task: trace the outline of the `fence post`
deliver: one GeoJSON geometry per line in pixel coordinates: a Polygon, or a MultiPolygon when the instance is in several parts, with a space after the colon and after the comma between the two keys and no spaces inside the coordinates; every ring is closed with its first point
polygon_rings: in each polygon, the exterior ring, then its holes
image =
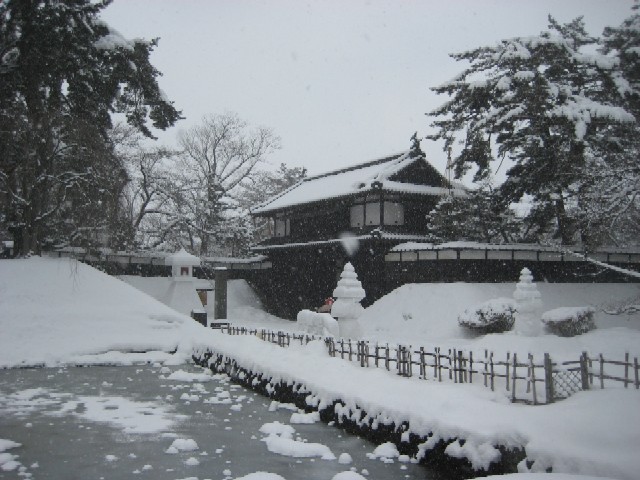
{"type": "Polygon", "coordinates": [[[495,389],[495,375],[493,357],[493,352],[491,352],[490,355],[490,376],[491,390],[494,391],[495,389]]]}
{"type": "Polygon", "coordinates": [[[402,362],[402,366],[403,376],[406,376],[405,377],[409,375],[409,368],[407,352],[407,347],[403,345],[400,349],[402,362]]]}
{"type": "Polygon", "coordinates": [[[469,367],[468,371],[469,379],[469,383],[473,383],[472,376],[473,378],[473,353],[471,350],[469,353],[469,367]]]}
{"type": "Polygon", "coordinates": [[[424,347],[420,347],[420,376],[424,379],[428,378],[427,377],[426,368],[425,356],[424,347]]]}
{"type": "Polygon", "coordinates": [[[486,348],[484,351],[484,370],[483,374],[484,380],[484,386],[487,387],[487,383],[488,363],[488,351],[486,348]]]}
{"type": "Polygon", "coordinates": [[[630,367],[629,358],[629,352],[625,352],[625,378],[624,387],[628,389],[628,383],[630,383],[629,376],[629,365],[630,367]]]}
{"type": "Polygon", "coordinates": [[[513,357],[512,386],[512,402],[515,402],[516,398],[516,390],[517,368],[517,355],[514,351],[513,357]]]}
{"type": "Polygon", "coordinates": [[[599,355],[600,365],[600,383],[601,389],[604,389],[604,359],[602,354],[599,355]]]}
{"type": "Polygon", "coordinates": [[[506,357],[506,390],[509,391],[510,389],[510,352],[507,352],[506,357]]]}
{"type": "Polygon", "coordinates": [[[553,375],[553,367],[551,359],[549,354],[545,352],[544,357],[545,389],[546,403],[554,403],[553,375]]]}
{"type": "MultiPolygon", "coordinates": [[[[586,351],[583,351],[580,360],[580,366],[581,376],[582,390],[589,390],[588,359],[588,355],[586,351]]],[[[625,388],[627,385],[625,381],[625,388]]]]}
{"type": "Polygon", "coordinates": [[[535,366],[532,354],[529,354],[530,377],[533,399],[533,404],[536,405],[538,404],[537,399],[536,385],[535,370],[535,366]]]}
{"type": "Polygon", "coordinates": [[[635,387],[636,389],[640,389],[639,367],[638,362],[638,358],[634,356],[634,369],[635,383],[635,387]]]}
{"type": "Polygon", "coordinates": [[[459,372],[458,373],[459,382],[457,383],[464,383],[465,372],[464,369],[463,354],[462,350],[458,350],[458,368],[459,372]]]}
{"type": "Polygon", "coordinates": [[[388,342],[385,347],[385,366],[388,371],[390,370],[390,365],[389,367],[390,360],[389,347],[388,342]]]}
{"type": "Polygon", "coordinates": [[[370,345],[368,341],[366,342],[365,343],[365,363],[366,367],[369,367],[370,353],[370,345]]]}

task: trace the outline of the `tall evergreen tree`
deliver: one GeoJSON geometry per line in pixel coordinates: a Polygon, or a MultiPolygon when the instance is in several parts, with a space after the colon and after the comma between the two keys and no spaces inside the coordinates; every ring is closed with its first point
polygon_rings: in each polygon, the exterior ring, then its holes
{"type": "MultiPolygon", "coordinates": [[[[640,126],[637,122],[632,124],[614,125],[601,131],[599,140],[589,152],[588,160],[585,166],[584,176],[589,179],[579,191],[579,197],[581,220],[589,234],[587,246],[594,246],[600,243],[605,243],[621,245],[638,244],[640,235],[640,163],[638,159],[640,152],[640,126]]],[[[640,23],[639,4],[633,6],[634,13],[622,22],[619,27],[608,27],[604,29],[601,52],[618,61],[618,69],[613,72],[613,81],[625,108],[635,116],[636,120],[640,120],[640,23]]]]}
{"type": "Polygon", "coordinates": [[[507,207],[488,182],[482,182],[480,188],[468,191],[467,196],[463,197],[448,195],[443,197],[429,214],[427,228],[434,241],[442,242],[462,240],[489,243],[508,243],[520,240],[521,236],[521,223],[516,218],[514,212],[507,207]]]}
{"type": "Polygon", "coordinates": [[[587,49],[597,46],[597,40],[587,34],[581,17],[563,26],[550,17],[548,30],[537,36],[504,40],[497,45],[452,55],[455,60],[469,62],[470,66],[452,81],[433,89],[437,93],[450,95],[451,99],[432,113],[437,131],[428,138],[444,141],[445,151],[454,146],[460,136],[464,137],[462,149],[453,160],[456,176],[461,176],[474,164],[477,168],[475,179],[480,180],[490,175],[494,148],[498,158],[506,158],[513,162],[499,191],[505,202],[518,202],[526,195],[532,196],[533,208],[526,220],[544,223],[554,217],[557,228],[557,236],[563,244],[573,243],[577,229],[581,227],[572,211],[579,206],[579,190],[587,182],[586,169],[590,153],[602,148],[605,132],[635,123],[634,116],[625,109],[615,81],[618,64],[615,58],[601,54],[586,54],[587,49]]]}
{"type": "Polygon", "coordinates": [[[627,103],[630,110],[636,118],[640,118],[640,14],[636,12],[640,11],[640,4],[636,3],[632,8],[634,12],[617,27],[606,27],[603,32],[602,53],[615,56],[619,62],[619,71],[615,73],[614,80],[621,94],[627,103]]]}
{"type": "MultiPolygon", "coordinates": [[[[40,252],[52,232],[63,232],[63,223],[75,223],[79,229],[85,221],[81,217],[89,212],[83,199],[90,199],[97,205],[117,194],[122,185],[102,185],[102,181],[123,170],[113,155],[108,136],[112,112],[124,112],[129,123],[148,136],[152,136],[148,123],[161,130],[173,125],[179,118],[179,112],[162,95],[157,82],[158,72],[148,61],[157,41],[127,41],[98,18],[99,13],[111,0],[7,0],[0,3],[0,207],[9,224],[19,253],[40,252]]],[[[101,223],[92,218],[90,224],[101,223]]]]}

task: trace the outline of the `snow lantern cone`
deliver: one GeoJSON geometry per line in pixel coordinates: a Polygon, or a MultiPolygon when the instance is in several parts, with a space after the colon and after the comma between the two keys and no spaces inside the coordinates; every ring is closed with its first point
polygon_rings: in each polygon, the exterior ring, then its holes
{"type": "Polygon", "coordinates": [[[513,297],[516,301],[517,306],[515,330],[525,335],[534,336],[540,335],[542,331],[539,319],[539,315],[542,305],[541,295],[533,281],[533,277],[530,270],[526,267],[521,270],[519,281],[513,294],[513,297]]]}
{"type": "Polygon", "coordinates": [[[347,263],[344,268],[337,286],[333,291],[333,295],[336,299],[332,306],[331,315],[338,320],[339,331],[340,337],[356,339],[362,337],[362,329],[358,319],[364,310],[360,302],[366,295],[364,290],[351,263],[347,263]]]}

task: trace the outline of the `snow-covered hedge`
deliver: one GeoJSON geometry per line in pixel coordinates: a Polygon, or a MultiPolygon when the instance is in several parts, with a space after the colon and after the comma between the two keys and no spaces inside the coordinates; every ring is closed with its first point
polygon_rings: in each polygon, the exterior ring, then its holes
{"type": "Polygon", "coordinates": [[[507,331],[512,329],[515,321],[516,305],[514,300],[507,298],[495,298],[471,308],[465,310],[462,314],[458,316],[458,322],[460,326],[467,328],[480,333],[497,333],[507,331]]]}
{"type": "Polygon", "coordinates": [[[541,320],[552,333],[565,337],[569,337],[579,335],[595,329],[594,315],[595,311],[591,306],[583,306],[581,307],[565,307],[553,309],[543,313],[541,320]]]}

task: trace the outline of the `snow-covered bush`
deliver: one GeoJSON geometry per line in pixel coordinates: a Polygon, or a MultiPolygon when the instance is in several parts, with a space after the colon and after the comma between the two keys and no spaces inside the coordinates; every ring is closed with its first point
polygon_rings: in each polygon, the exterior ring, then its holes
{"type": "Polygon", "coordinates": [[[559,336],[568,337],[579,335],[595,329],[594,315],[595,311],[591,306],[583,306],[581,307],[563,307],[554,309],[543,313],[541,320],[551,332],[559,336]]]}
{"type": "Polygon", "coordinates": [[[301,331],[310,335],[314,335],[324,337],[329,336],[333,336],[337,337],[339,333],[339,326],[336,320],[328,313],[317,313],[310,310],[302,310],[297,315],[297,324],[300,330],[301,331]]]}
{"type": "Polygon", "coordinates": [[[460,326],[467,328],[479,333],[497,333],[511,330],[515,321],[515,315],[517,310],[515,301],[508,298],[495,298],[471,308],[465,310],[462,314],[458,316],[458,322],[460,326]]]}

